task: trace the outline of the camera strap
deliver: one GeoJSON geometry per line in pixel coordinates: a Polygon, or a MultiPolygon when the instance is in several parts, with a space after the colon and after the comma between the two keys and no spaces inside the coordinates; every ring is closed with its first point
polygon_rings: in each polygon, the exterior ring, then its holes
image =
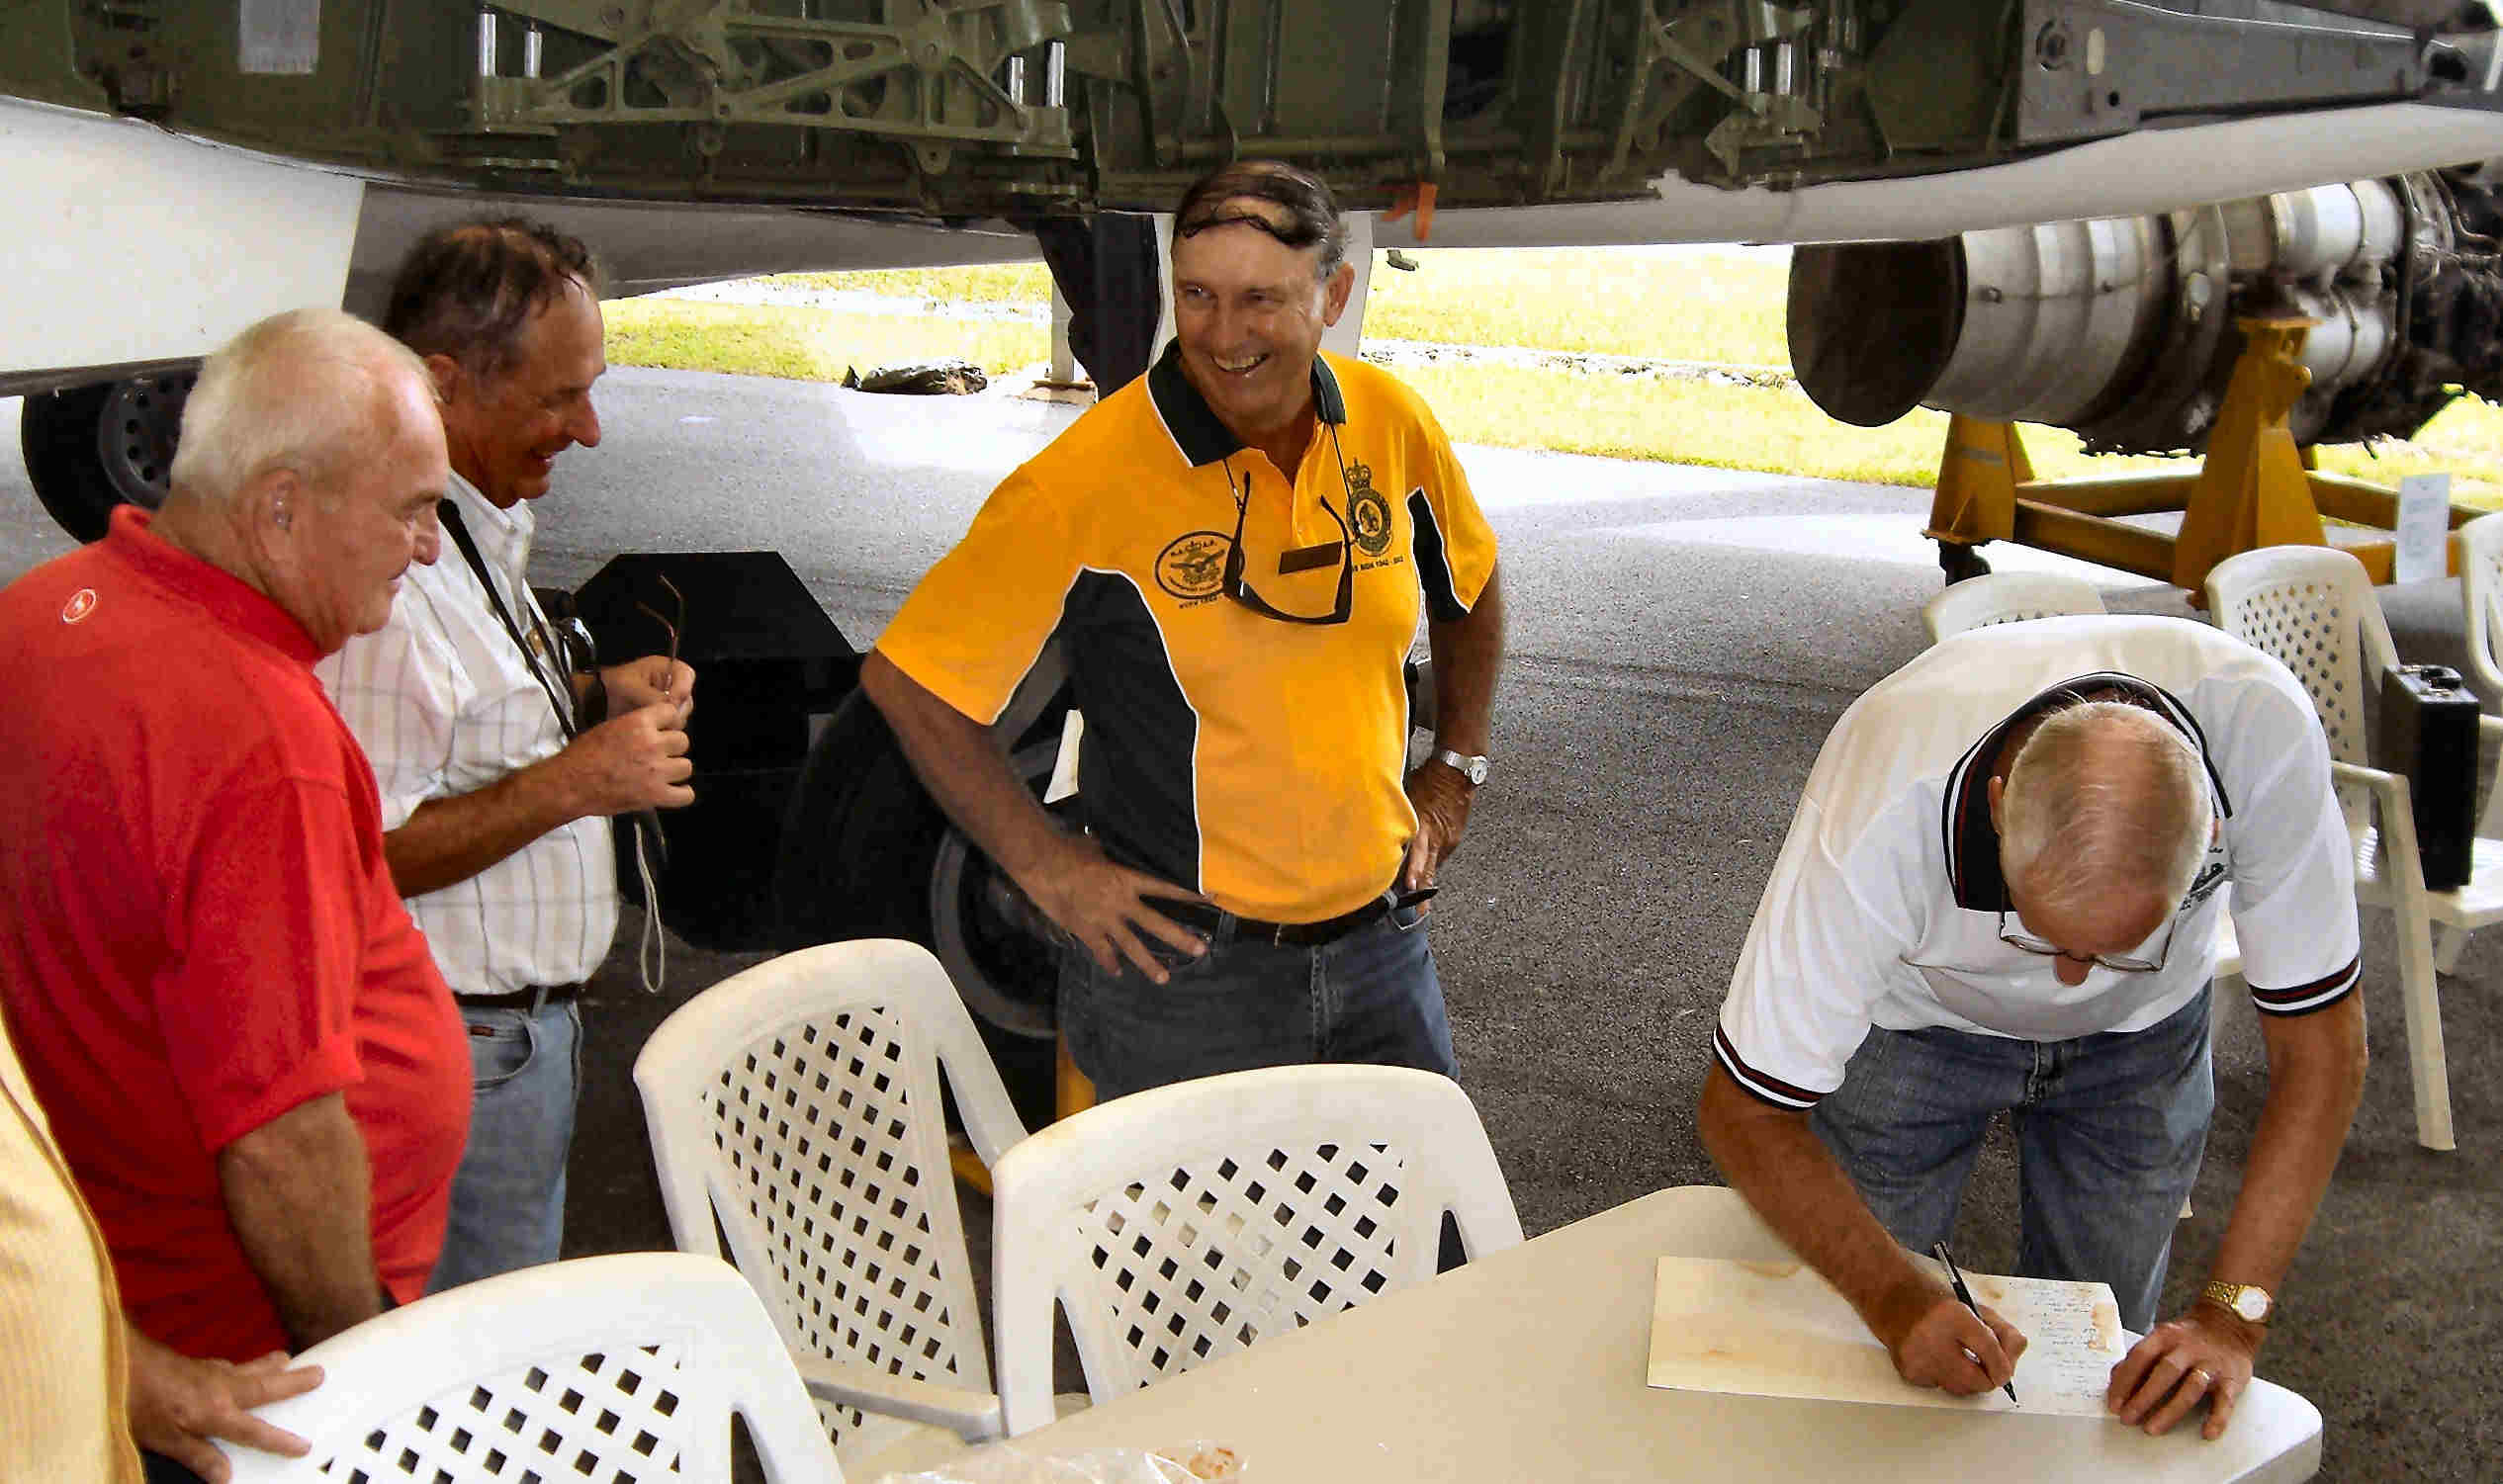
{"type": "MultiPolygon", "coordinates": [[[[487,593],[502,628],[520,651],[526,664],[550,700],[565,740],[572,742],[579,731],[572,699],[553,683],[494,581],[455,502],[448,496],[437,505],[439,518],[487,593]]],[[[535,606],[528,609],[533,630],[551,662],[558,661],[559,654],[554,637],[541,624],[535,606]]]]}

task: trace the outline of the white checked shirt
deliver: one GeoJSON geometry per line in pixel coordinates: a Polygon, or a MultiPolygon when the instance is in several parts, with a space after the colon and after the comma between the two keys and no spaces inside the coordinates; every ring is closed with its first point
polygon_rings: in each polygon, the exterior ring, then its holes
{"type": "MultiPolygon", "coordinates": [[[[386,831],[398,828],[428,800],[467,795],[561,750],[567,742],[551,698],[505,630],[484,588],[447,530],[437,563],[407,569],[389,624],[376,634],[354,638],[315,670],[374,766],[386,831]]],[[[560,828],[470,879],[406,901],[455,995],[496,994],[585,981],[607,956],[619,908],[609,821],[593,817],[560,828]]],[[[536,521],[525,503],[500,511],[456,474],[448,490],[510,611],[536,649],[548,629],[524,578],[536,521]]],[[[540,657],[562,694],[565,682],[562,656],[540,657]]]]}

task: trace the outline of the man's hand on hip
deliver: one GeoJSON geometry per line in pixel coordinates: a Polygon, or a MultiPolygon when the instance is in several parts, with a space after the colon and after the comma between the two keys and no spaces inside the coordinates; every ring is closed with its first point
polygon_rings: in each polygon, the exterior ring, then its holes
{"type": "Polygon", "coordinates": [[[1089,953],[1106,973],[1119,977],[1124,959],[1157,985],[1170,977],[1145,940],[1150,937],[1192,958],[1207,951],[1204,938],[1152,909],[1150,897],[1207,904],[1207,897],[1110,860],[1092,838],[1071,836],[1042,868],[1019,883],[1039,910],[1089,953]]]}
{"type": "Polygon", "coordinates": [[[677,722],[682,728],[691,717],[696,671],[684,661],[655,654],[602,669],[601,676],[613,713],[619,715],[654,704],[670,703],[677,706],[677,722]]]}
{"type": "Polygon", "coordinates": [[[695,795],[687,783],[692,771],[680,703],[661,701],[634,709],[581,735],[558,755],[567,771],[576,817],[612,816],[647,808],[677,808],[692,803],[695,795]]]}
{"type": "Polygon", "coordinates": [[[134,1440],[142,1448],[177,1461],[211,1484],[223,1484],[231,1476],[227,1460],[208,1440],[218,1439],[288,1456],[303,1456],[310,1450],[306,1440],[251,1416],[252,1409],[313,1390],[324,1377],[319,1366],[290,1367],[288,1355],[276,1352],[238,1366],[223,1359],[187,1357],[126,1325],[129,1360],[128,1418],[134,1440]]]}
{"type": "Polygon", "coordinates": [[[2152,1435],[2163,1435],[2189,1415],[2203,1398],[2210,1406],[2201,1436],[2212,1440],[2224,1435],[2236,1403],[2252,1379],[2256,1353],[2265,1332],[2247,1322],[2201,1303],[2180,1318],[2160,1323],[2113,1367],[2105,1400],[2109,1412],[2152,1435]]]}
{"type": "Polygon", "coordinates": [[[1978,1317],[1949,1291],[1923,1276],[1917,1286],[1909,1284],[1870,1320],[1872,1332],[1886,1346],[1900,1375],[1911,1384],[1936,1387],[1958,1397],[1980,1394],[2008,1383],[2028,1342],[2023,1334],[1985,1304],[1978,1317]]]}
{"type": "Polygon", "coordinates": [[[1458,771],[1439,761],[1430,760],[1406,774],[1405,790],[1418,818],[1417,833],[1409,841],[1400,879],[1402,890],[1415,891],[1434,885],[1442,863],[1457,850],[1468,824],[1475,787],[1458,771]]]}

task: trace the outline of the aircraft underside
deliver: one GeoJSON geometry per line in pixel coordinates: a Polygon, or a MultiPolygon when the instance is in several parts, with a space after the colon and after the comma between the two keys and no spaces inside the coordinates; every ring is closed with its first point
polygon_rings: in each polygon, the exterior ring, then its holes
{"type": "MultiPolygon", "coordinates": [[[[380,277],[426,225],[485,208],[541,212],[591,241],[621,293],[761,272],[1041,257],[1034,232],[1085,232],[1098,213],[1157,213],[1214,162],[1274,154],[1320,169],[1385,247],[1743,240],[1819,243],[1795,256],[1789,329],[1801,383],[1835,417],[1874,425],[1918,406],[2074,427],[2097,449],[2182,452],[2203,445],[2245,316],[2302,314],[2311,386],[2289,419],[2303,442],[2408,434],[2461,392],[2503,395],[2503,222],[2487,161],[2503,158],[2503,50],[2483,4],[2451,0],[508,0],[479,7],[359,0],[40,0],[15,7],[0,40],[0,180],[24,227],[0,286],[0,393],[28,393],[22,437],[40,494],[70,531],[92,537],[116,501],[159,499],[191,366],[244,323],[305,302],[370,306],[380,277]]],[[[798,937],[886,929],[957,944],[950,968],[994,1023],[1047,1034],[1049,991],[995,877],[946,832],[857,703],[827,728],[793,804],[781,883],[798,937]],[[835,847],[868,822],[883,821],[874,852],[835,847]]],[[[1042,695],[1006,734],[1047,767],[1057,702],[1042,695]]],[[[1122,289],[1133,316],[1162,293],[1144,274],[1122,289]]],[[[1081,309],[1107,309],[1093,280],[1061,284],[1081,309]]]]}

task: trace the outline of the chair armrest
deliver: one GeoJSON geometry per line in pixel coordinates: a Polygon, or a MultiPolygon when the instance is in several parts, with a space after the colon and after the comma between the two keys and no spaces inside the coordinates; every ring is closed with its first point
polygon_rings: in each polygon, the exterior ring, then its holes
{"type": "Polygon", "coordinates": [[[879,1415],[945,1427],[972,1443],[1002,1437],[1000,1400],[995,1394],[946,1383],[917,1380],[796,1353],[791,1356],[812,1398],[857,1408],[879,1415]]]}

